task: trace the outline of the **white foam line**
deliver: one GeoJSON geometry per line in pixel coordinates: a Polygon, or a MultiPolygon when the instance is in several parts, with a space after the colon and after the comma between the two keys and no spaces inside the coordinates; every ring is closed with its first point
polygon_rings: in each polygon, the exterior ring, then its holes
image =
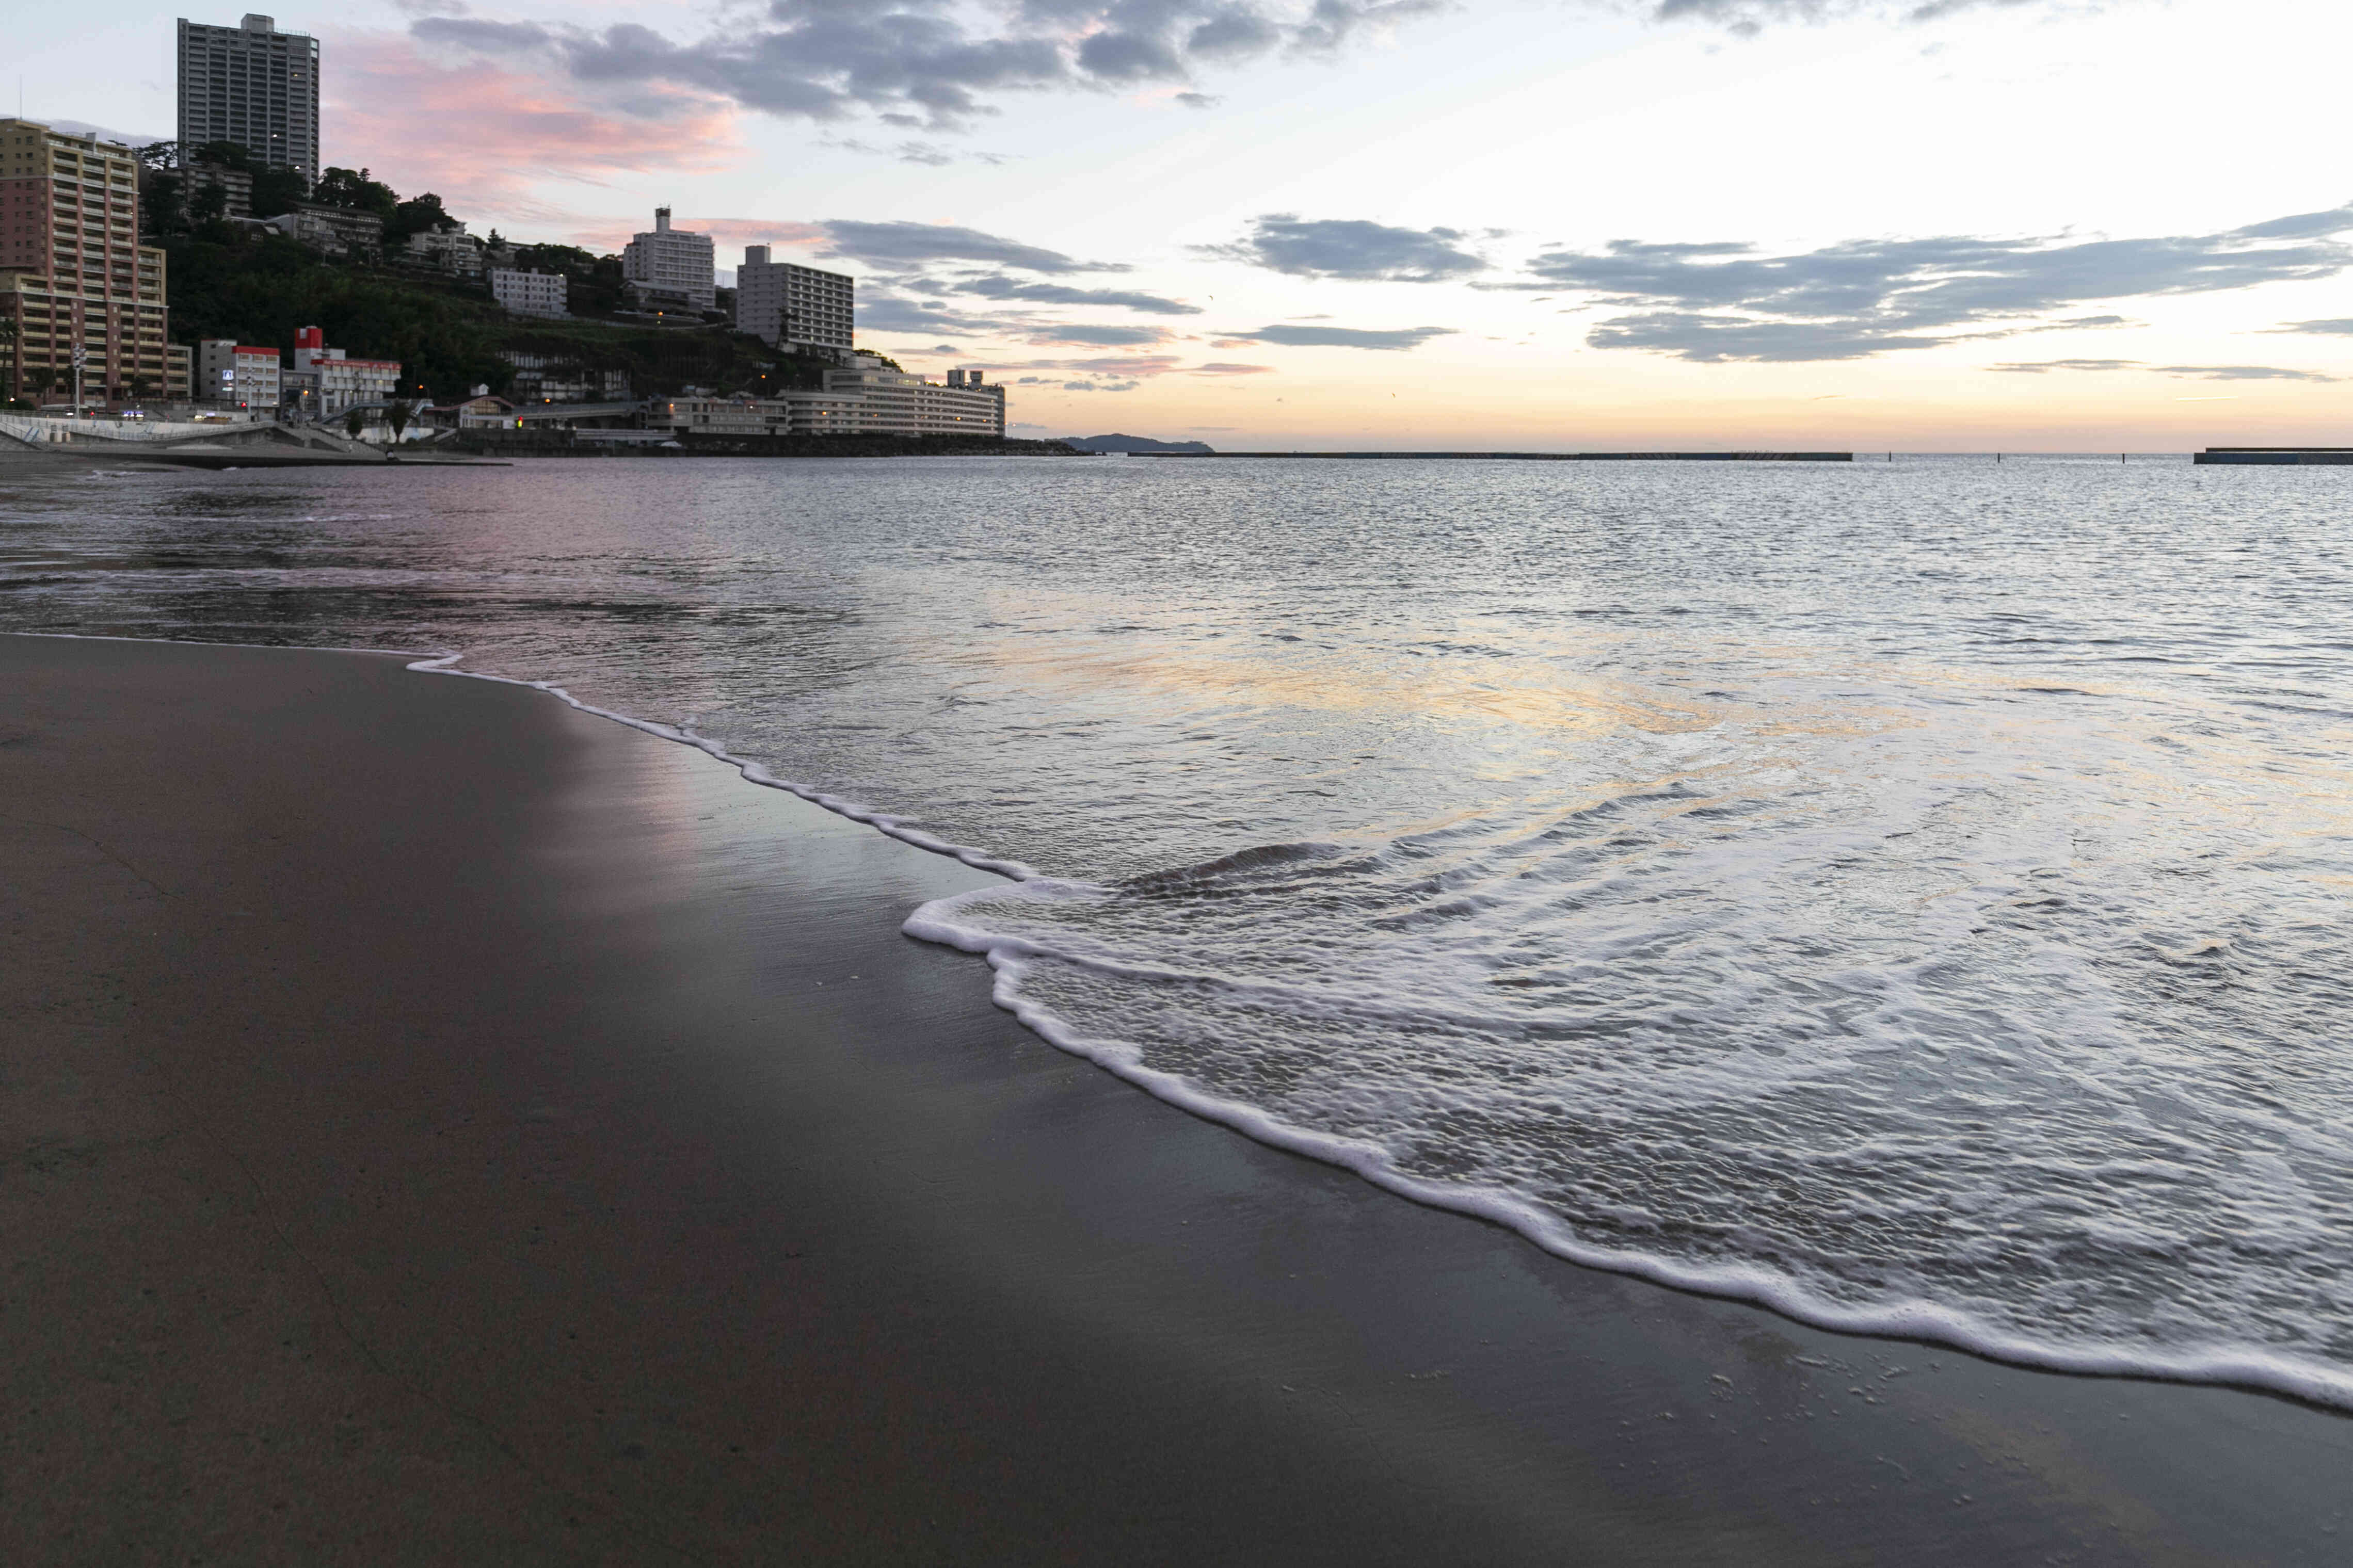
{"type": "MultiPolygon", "coordinates": [[[[1176,1107],[1275,1148],[1340,1167],[1412,1202],[1496,1223],[1567,1261],[1700,1295],[1746,1302],[1807,1325],[1839,1333],[1943,1343],[1993,1361],[2056,1373],[2232,1386],[2277,1394],[2321,1406],[2353,1413],[2353,1374],[2259,1351],[2222,1349],[2170,1352],[2111,1346],[2073,1347],[2050,1344],[1989,1327],[1969,1314],[1920,1301],[1862,1308],[1828,1301],[1788,1279],[1755,1266],[1690,1264],[1586,1242],[1556,1215],[1504,1190],[1440,1184],[1397,1172],[1384,1151],[1360,1141],[1292,1126],[1250,1105],[1209,1094],[1180,1077],[1141,1065],[1135,1047],[1087,1037],[1020,996],[1020,981],[1041,950],[1019,938],[994,938],[927,913],[955,904],[959,894],[921,906],[902,926],[909,936],[984,955],[993,969],[992,1001],[1043,1039],[1176,1107]]],[[[557,685],[454,668],[460,653],[410,661],[407,670],[486,680],[545,692],[586,713],[694,748],[737,767],[746,780],[793,795],[916,847],[1018,881],[1042,880],[1034,868],[955,845],[854,803],[784,780],[702,736],[583,702],[557,685]]],[[[172,640],[28,632],[80,640],[168,642],[172,640]]],[[[309,650],[400,654],[406,650],[323,649],[309,650]]],[[[278,647],[284,645],[202,645],[278,647]]]]}

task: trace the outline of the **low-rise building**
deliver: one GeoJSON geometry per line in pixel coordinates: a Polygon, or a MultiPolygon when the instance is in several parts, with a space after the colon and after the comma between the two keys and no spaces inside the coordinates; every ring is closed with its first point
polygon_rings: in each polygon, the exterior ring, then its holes
{"type": "Polygon", "coordinates": [[[630,395],[630,377],[626,370],[591,367],[569,357],[502,349],[499,356],[515,369],[509,394],[517,405],[627,400],[630,395]]]}
{"type": "Polygon", "coordinates": [[[238,344],[234,339],[205,340],[199,346],[196,360],[197,383],[194,400],[235,408],[274,410],[281,405],[282,381],[280,351],[274,347],[238,344]]]}
{"type": "Polygon", "coordinates": [[[556,319],[568,318],[568,279],[563,274],[495,268],[488,273],[493,299],[512,314],[556,319]]]}

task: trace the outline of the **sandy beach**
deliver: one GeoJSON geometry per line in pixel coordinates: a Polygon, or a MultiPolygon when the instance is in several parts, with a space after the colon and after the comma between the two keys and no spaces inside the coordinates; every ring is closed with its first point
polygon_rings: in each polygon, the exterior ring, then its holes
{"type": "Polygon", "coordinates": [[[0,1560],[12,1563],[2335,1563],[2346,1559],[2353,1419],[2233,1389],[2043,1375],[1917,1344],[1826,1335],[1757,1310],[1564,1265],[1500,1229],[1414,1205],[1177,1111],[1041,1042],[990,1004],[984,964],[900,933],[911,908],[987,878],[740,777],[714,760],[508,685],[411,672],[395,657],[0,636],[0,1560]]]}

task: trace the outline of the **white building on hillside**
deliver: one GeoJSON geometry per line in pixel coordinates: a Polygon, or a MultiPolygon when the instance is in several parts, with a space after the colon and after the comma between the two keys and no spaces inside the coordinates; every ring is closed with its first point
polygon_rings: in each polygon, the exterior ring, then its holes
{"type": "Polygon", "coordinates": [[[512,314],[556,319],[568,318],[568,279],[563,274],[493,268],[488,275],[494,300],[512,314]]]}
{"type": "Polygon", "coordinates": [[[622,253],[624,278],[641,305],[656,309],[707,311],[715,306],[715,255],[710,236],[671,229],[670,207],[656,208],[654,230],[637,233],[622,253]]]}
{"type": "Polygon", "coordinates": [[[889,370],[870,362],[848,369],[825,372],[824,389],[828,395],[856,395],[860,404],[857,428],[861,432],[926,436],[975,435],[1002,437],[1005,430],[1005,397],[1003,385],[986,383],[980,371],[954,370],[944,385],[912,374],[889,370]]]}
{"type": "Polygon", "coordinates": [[[446,224],[410,235],[404,248],[408,260],[435,267],[456,277],[479,278],[483,270],[482,241],[467,234],[464,223],[453,219],[446,224]]]}
{"type": "Polygon", "coordinates": [[[787,351],[818,351],[839,356],[853,347],[854,279],[847,275],[770,259],[770,247],[746,247],[737,282],[736,323],[738,329],[787,351]]]}

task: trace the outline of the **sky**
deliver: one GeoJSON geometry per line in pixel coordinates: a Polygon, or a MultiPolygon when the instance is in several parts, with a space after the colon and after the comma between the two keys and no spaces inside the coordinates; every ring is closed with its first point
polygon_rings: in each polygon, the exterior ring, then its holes
{"type": "MultiPolygon", "coordinates": [[[[276,14],[322,41],[324,160],[441,197],[475,232],[615,249],[662,204],[716,240],[723,276],[748,243],[859,278],[859,342],[926,373],[975,365],[1008,383],[1014,434],[1134,433],[1240,449],[1625,449],[2179,450],[2210,444],[2353,443],[2353,198],[2337,77],[2353,24],[2338,8],[2263,0],[362,0],[276,14]]],[[[12,22],[24,112],[153,140],[171,134],[174,7],[126,0],[94,15],[54,5],[12,22]]]]}

